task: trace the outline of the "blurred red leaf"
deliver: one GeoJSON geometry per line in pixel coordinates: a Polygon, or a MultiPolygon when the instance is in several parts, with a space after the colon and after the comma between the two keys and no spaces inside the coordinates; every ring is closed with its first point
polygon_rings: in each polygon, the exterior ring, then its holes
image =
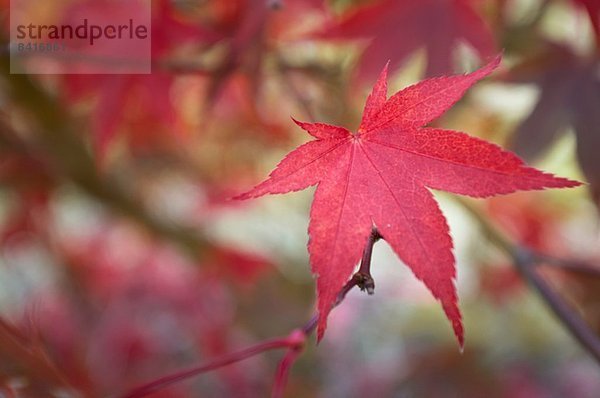
{"type": "Polygon", "coordinates": [[[564,211],[559,207],[548,202],[541,203],[535,195],[522,194],[504,198],[490,199],[487,203],[486,214],[497,224],[517,243],[539,252],[556,255],[564,254],[565,248],[564,237],[560,234],[561,228],[561,222],[564,218],[564,211]]]}
{"type": "Polygon", "coordinates": [[[454,104],[470,86],[493,71],[501,61],[498,56],[493,62],[473,73],[427,80],[399,92],[387,99],[387,67],[382,73],[366,103],[362,121],[357,133],[352,133],[344,128],[320,123],[296,123],[316,139],[292,151],[270,175],[268,179],[238,198],[245,199],[269,194],[294,191],[318,184],[311,210],[309,253],[313,272],[318,275],[317,283],[319,319],[319,339],[323,335],[328,315],[340,290],[355,269],[374,223],[382,236],[442,304],[461,346],[463,342],[463,330],[454,283],[455,271],[451,240],[445,219],[427,187],[477,197],[483,197],[523,190],[578,186],[578,182],[556,177],[526,166],[519,158],[495,145],[459,132],[421,127],[438,117],[454,104]]]}
{"type": "Polygon", "coordinates": [[[427,76],[435,76],[453,72],[453,62],[452,53],[458,41],[468,42],[483,59],[495,53],[494,39],[489,29],[474,8],[472,0],[384,0],[371,5],[353,10],[342,16],[339,21],[322,32],[321,37],[336,39],[369,39],[370,41],[362,55],[359,67],[359,77],[369,79],[375,78],[381,65],[390,59],[391,67],[395,68],[413,52],[424,47],[427,55],[427,76]]]}
{"type": "MultiPolygon", "coordinates": [[[[242,283],[255,281],[264,264],[258,258],[233,250],[217,247],[209,253],[203,266],[195,266],[170,248],[137,236],[132,230],[110,224],[91,236],[72,237],[56,245],[55,249],[64,260],[70,282],[60,291],[42,291],[32,301],[35,305],[34,319],[49,355],[66,375],[67,380],[91,395],[103,396],[173,367],[178,358],[184,354],[185,359],[212,357],[228,352],[235,337],[233,289],[224,282],[224,275],[234,274],[234,280],[246,278],[242,283]],[[89,384],[79,380],[86,375],[92,378],[89,384]]],[[[249,376],[239,369],[231,367],[217,373],[232,396],[246,396],[249,389],[249,376]]],[[[190,396],[190,386],[180,386],[181,394],[176,395],[174,390],[162,396],[190,396]]]]}
{"type": "Polygon", "coordinates": [[[566,47],[550,44],[542,53],[516,66],[511,72],[511,79],[516,82],[535,83],[541,89],[539,99],[532,112],[519,127],[515,133],[513,145],[514,150],[525,158],[531,160],[540,156],[568,126],[573,126],[577,139],[577,154],[579,163],[591,186],[593,197],[598,205],[600,198],[600,164],[597,160],[597,152],[596,148],[600,147],[600,112],[600,80],[597,73],[598,61],[579,58],[566,47]]]}
{"type": "MultiPolygon", "coordinates": [[[[561,234],[562,228],[561,222],[565,215],[561,208],[550,202],[540,200],[533,194],[523,193],[509,197],[495,198],[486,201],[486,213],[490,220],[502,228],[514,242],[537,252],[560,256],[567,254],[564,236],[561,234]]],[[[497,264],[484,264],[485,268],[480,274],[480,286],[483,294],[488,295],[496,304],[501,304],[510,299],[514,299],[525,286],[520,275],[511,264],[502,262],[497,264]]]]}
{"type": "Polygon", "coordinates": [[[480,288],[482,293],[491,299],[494,303],[499,305],[504,304],[507,300],[516,298],[519,292],[523,289],[524,285],[520,276],[516,270],[509,264],[501,264],[494,266],[485,263],[485,269],[480,276],[480,288]]]}
{"type": "Polygon", "coordinates": [[[215,103],[222,101],[226,108],[234,110],[234,114],[244,116],[246,125],[258,125],[273,138],[280,140],[285,137],[283,129],[263,114],[259,109],[257,97],[260,95],[263,81],[267,75],[265,71],[265,61],[274,55],[278,56],[279,48],[288,45],[299,35],[294,31],[301,25],[298,21],[308,21],[315,15],[324,13],[323,0],[274,0],[255,3],[249,0],[232,0],[227,2],[215,1],[209,4],[215,16],[213,28],[221,37],[222,54],[211,74],[206,93],[207,108],[211,110],[215,103]]]}
{"type": "Polygon", "coordinates": [[[259,277],[263,275],[268,269],[270,264],[266,259],[256,254],[244,252],[236,249],[232,247],[228,247],[215,245],[205,254],[208,263],[214,263],[214,269],[218,276],[229,278],[240,285],[249,287],[254,285],[259,277]]]}
{"type": "MultiPolygon", "coordinates": [[[[104,159],[111,145],[121,130],[128,133],[130,144],[135,147],[161,147],[170,144],[174,136],[180,141],[184,138],[171,97],[170,91],[174,77],[170,73],[153,71],[150,75],[68,75],[66,81],[69,100],[77,100],[91,95],[97,98],[96,108],[91,117],[91,126],[95,151],[100,161],[104,159]]],[[[172,51],[183,44],[212,44],[221,36],[196,24],[186,23],[179,18],[168,0],[158,0],[153,15],[151,32],[152,38],[152,62],[156,64],[172,51]]],[[[67,19],[70,14],[101,15],[115,7],[114,2],[104,1],[88,1],[77,5],[67,12],[67,19]]]]}
{"type": "Polygon", "coordinates": [[[311,9],[318,9],[323,3],[319,0],[304,0],[270,1],[262,2],[257,4],[248,0],[236,0],[227,2],[214,2],[213,6],[218,19],[215,29],[221,34],[227,48],[226,53],[212,81],[208,94],[209,99],[213,99],[218,95],[224,84],[234,72],[240,71],[249,77],[255,90],[261,73],[261,67],[265,54],[272,48],[278,37],[285,36],[285,32],[295,26],[292,21],[297,21],[298,16],[311,9]]]}
{"type": "Polygon", "coordinates": [[[28,151],[19,136],[6,126],[1,125],[0,143],[2,155],[0,159],[0,184],[13,187],[16,195],[13,205],[0,231],[0,246],[5,247],[12,244],[21,243],[22,238],[30,238],[34,236],[38,225],[44,225],[51,195],[55,188],[57,182],[53,174],[53,167],[42,154],[28,151]]]}

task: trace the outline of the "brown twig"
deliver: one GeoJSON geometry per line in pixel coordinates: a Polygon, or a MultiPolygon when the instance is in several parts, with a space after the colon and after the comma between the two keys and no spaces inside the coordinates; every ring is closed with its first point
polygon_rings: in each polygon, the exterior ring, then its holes
{"type": "MultiPolygon", "coordinates": [[[[294,330],[286,337],[264,341],[253,346],[215,359],[205,364],[168,375],[142,385],[121,396],[120,398],[141,398],[155,392],[163,389],[173,384],[184,380],[246,359],[261,353],[274,349],[287,348],[287,352],[279,363],[276,372],[275,380],[272,391],[272,398],[278,398],[282,397],[289,375],[290,369],[304,350],[307,338],[314,332],[318,323],[318,314],[314,314],[304,326],[294,330]]],[[[381,237],[374,227],[364,250],[359,270],[347,282],[338,294],[334,307],[340,304],[345,298],[348,292],[358,286],[362,291],[366,290],[368,294],[373,294],[375,285],[370,272],[371,261],[373,246],[381,237]]]]}
{"type": "Polygon", "coordinates": [[[600,267],[581,260],[575,260],[558,258],[537,252],[531,252],[530,254],[535,257],[537,265],[545,265],[566,271],[573,272],[595,277],[600,277],[600,267]]]}
{"type": "MultiPolygon", "coordinates": [[[[478,211],[464,201],[458,200],[480,225],[488,239],[506,253],[513,260],[513,264],[522,276],[535,290],[542,298],[544,302],[557,317],[558,319],[587,352],[600,364],[600,338],[579,315],[576,310],[561,297],[534,268],[541,263],[548,263],[552,257],[536,253],[532,250],[512,243],[486,220],[478,211]]],[[[555,260],[553,264],[562,264],[564,269],[569,269],[563,265],[569,263],[555,260]]]]}
{"type": "MultiPolygon", "coordinates": [[[[348,292],[356,286],[370,295],[374,294],[375,283],[370,272],[372,253],[374,245],[381,237],[376,228],[373,228],[370,235],[364,250],[359,269],[344,286],[339,293],[334,304],[334,307],[340,304],[345,298],[348,292]]],[[[272,391],[272,398],[281,398],[286,387],[290,369],[304,349],[306,338],[314,331],[318,323],[318,315],[316,314],[311,319],[303,328],[298,331],[303,334],[299,337],[303,337],[300,344],[290,347],[278,366],[274,385],[272,391]]]]}
{"type": "Polygon", "coordinates": [[[525,251],[514,250],[513,257],[515,266],[524,278],[540,295],[548,306],[554,313],[568,330],[597,362],[600,363],[600,339],[598,336],[578,314],[576,310],[563,299],[534,268],[536,258],[525,251]]]}
{"type": "Polygon", "coordinates": [[[299,91],[290,74],[291,69],[286,67],[284,63],[280,61],[278,64],[280,75],[283,82],[288,88],[299,106],[304,112],[306,116],[310,122],[314,122],[317,120],[308,99],[299,91]]]}

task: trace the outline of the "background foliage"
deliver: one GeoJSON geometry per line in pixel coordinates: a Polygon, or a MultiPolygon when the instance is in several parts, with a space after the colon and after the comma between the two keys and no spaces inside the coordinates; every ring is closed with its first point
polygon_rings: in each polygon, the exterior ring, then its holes
{"type": "MultiPolygon", "coordinates": [[[[306,228],[312,191],[242,203],[228,199],[259,181],[288,151],[307,139],[289,117],[356,127],[375,72],[391,59],[391,92],[432,74],[472,71],[493,54],[504,50],[503,70],[477,86],[435,125],[459,129],[511,148],[538,167],[591,183],[586,189],[525,193],[481,201],[458,202],[452,196],[436,193],[451,226],[456,249],[459,294],[465,319],[466,349],[461,356],[439,305],[381,241],[375,246],[373,275],[377,285],[375,296],[362,295],[355,289],[331,315],[327,336],[317,348],[312,342],[293,368],[286,391],[289,396],[357,397],[361,396],[444,397],[594,397],[600,389],[597,364],[583,351],[512,268],[511,261],[484,232],[482,218],[514,243],[554,257],[598,264],[598,209],[600,178],[599,2],[595,0],[448,0],[430,1],[207,0],[153,1],[153,74],[147,75],[8,75],[8,53],[3,52],[0,103],[0,391],[3,396],[117,396],[139,384],[271,337],[283,335],[307,322],[313,310],[314,288],[308,265],[306,228]]],[[[154,396],[266,396],[281,352],[268,353],[171,387],[154,396]]],[[[539,270],[598,334],[600,330],[599,278],[558,266],[539,270]]],[[[49,22],[59,23],[81,7],[110,7],[110,1],[55,1],[42,3],[31,0],[31,12],[46,13],[49,22]]],[[[2,19],[8,27],[8,2],[2,2],[2,19]]]]}

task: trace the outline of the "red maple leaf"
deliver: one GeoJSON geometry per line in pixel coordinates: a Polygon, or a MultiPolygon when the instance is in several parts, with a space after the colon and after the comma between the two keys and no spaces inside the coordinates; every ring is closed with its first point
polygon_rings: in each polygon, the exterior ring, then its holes
{"type": "Polygon", "coordinates": [[[485,197],[522,190],[538,190],[548,187],[574,187],[581,183],[548,174],[527,166],[515,155],[493,144],[456,131],[422,127],[438,117],[453,105],[469,87],[493,71],[501,61],[498,56],[492,63],[470,74],[429,79],[400,91],[387,99],[387,66],[382,72],[367,100],[359,129],[355,134],[344,128],[320,123],[295,122],[316,139],[301,146],[289,154],[270,175],[268,179],[238,198],[243,199],[299,190],[318,183],[311,209],[309,231],[310,239],[308,247],[313,274],[317,274],[318,308],[319,314],[318,337],[322,339],[328,315],[340,290],[353,273],[373,226],[440,302],[462,347],[463,330],[454,281],[456,274],[448,225],[428,187],[474,197],[485,197]]]}
{"type": "Polygon", "coordinates": [[[358,74],[360,78],[375,78],[381,65],[390,59],[391,67],[395,68],[412,53],[421,48],[425,49],[427,57],[427,76],[435,76],[453,72],[452,53],[458,41],[462,40],[468,43],[484,58],[495,53],[494,39],[489,29],[473,7],[472,0],[384,0],[375,4],[354,10],[342,16],[339,21],[325,30],[320,36],[335,39],[371,39],[361,57],[358,74]]]}

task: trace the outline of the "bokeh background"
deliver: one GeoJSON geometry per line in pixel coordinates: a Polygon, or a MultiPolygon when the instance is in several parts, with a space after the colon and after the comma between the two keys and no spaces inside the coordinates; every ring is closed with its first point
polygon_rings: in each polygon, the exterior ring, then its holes
{"type": "MultiPolygon", "coordinates": [[[[284,336],[311,318],[315,296],[306,247],[308,219],[313,190],[239,203],[229,199],[260,181],[287,152],[310,138],[289,119],[328,122],[356,129],[369,88],[386,61],[391,60],[390,93],[428,76],[471,71],[499,52],[505,54],[502,66],[493,76],[480,83],[434,125],[460,130],[512,149],[539,168],[590,184],[578,189],[516,194],[485,200],[457,200],[455,196],[434,192],[450,224],[457,260],[459,296],[466,326],[466,348],[461,355],[439,304],[382,241],[375,245],[372,269],[377,289],[372,297],[355,290],[333,311],[325,338],[317,347],[312,339],[292,370],[286,397],[597,397],[600,393],[600,370],[592,356],[579,346],[515,270],[511,260],[485,232],[482,222],[492,226],[516,246],[600,267],[598,212],[600,177],[600,0],[330,0],[153,0],[151,75],[9,75],[7,50],[2,53],[0,108],[0,397],[115,397],[139,384],[275,336],[284,336]]],[[[282,352],[273,351],[178,384],[153,396],[160,397],[267,397],[282,352]]],[[[538,270],[596,333],[600,333],[600,278],[542,264],[538,270]]],[[[29,1],[30,11],[56,25],[79,14],[109,13],[114,4],[109,0],[29,1]]],[[[60,72],[60,59],[30,59],[48,66],[48,72],[60,72]]],[[[3,36],[8,34],[9,1],[2,1],[3,36]]]]}

